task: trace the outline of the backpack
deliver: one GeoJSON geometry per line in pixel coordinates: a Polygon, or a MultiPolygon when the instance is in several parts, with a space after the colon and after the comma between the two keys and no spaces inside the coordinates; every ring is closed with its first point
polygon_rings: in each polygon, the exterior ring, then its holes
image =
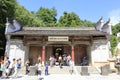
{"type": "Polygon", "coordinates": [[[17,63],[17,68],[20,69],[21,68],[21,64],[19,63],[17,63]]]}
{"type": "Polygon", "coordinates": [[[8,70],[10,63],[9,59],[6,64],[6,67],[8,70]]]}

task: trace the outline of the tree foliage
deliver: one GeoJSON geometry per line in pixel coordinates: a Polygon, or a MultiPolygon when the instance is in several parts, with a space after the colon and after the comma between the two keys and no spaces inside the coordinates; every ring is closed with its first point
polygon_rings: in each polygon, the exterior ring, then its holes
{"type": "Polygon", "coordinates": [[[37,27],[41,25],[41,21],[37,19],[33,13],[28,11],[29,10],[27,10],[22,6],[18,4],[16,6],[15,15],[16,19],[24,26],[31,26],[29,27],[36,26],[37,27]]]}
{"type": "Polygon", "coordinates": [[[92,21],[85,20],[83,21],[82,22],[82,27],[92,27],[96,24],[91,22],[92,21]]]}
{"type": "Polygon", "coordinates": [[[81,22],[80,18],[73,12],[71,13],[64,12],[63,15],[64,16],[61,16],[58,22],[58,26],[60,26],[65,27],[63,26],[67,27],[71,27],[80,26],[81,22]]]}
{"type": "Polygon", "coordinates": [[[0,52],[1,54],[0,55],[3,55],[5,48],[5,44],[6,42],[4,33],[5,29],[6,17],[8,17],[10,21],[11,20],[14,18],[15,12],[15,4],[17,3],[16,0],[0,0],[0,52]]]}
{"type": "Polygon", "coordinates": [[[36,13],[36,17],[40,20],[41,20],[43,24],[40,26],[42,26],[45,27],[43,26],[51,27],[55,26],[57,21],[56,16],[57,16],[57,12],[55,8],[50,9],[41,7],[40,8],[36,13]]]}
{"type": "Polygon", "coordinates": [[[117,33],[120,32],[120,23],[116,24],[116,25],[112,27],[112,31],[113,35],[117,36],[117,33]]]}
{"type": "Polygon", "coordinates": [[[4,26],[2,25],[5,24],[6,20],[6,16],[7,17],[11,20],[12,20],[15,12],[15,8],[16,0],[0,0],[0,25],[4,26]]]}
{"type": "Polygon", "coordinates": [[[111,44],[111,49],[113,57],[115,54],[114,50],[115,50],[116,45],[117,47],[117,40],[116,36],[112,35],[110,42],[111,44]]]}
{"type": "Polygon", "coordinates": [[[87,20],[81,20],[78,15],[73,12],[69,13],[66,12],[66,10],[63,14],[63,16],[61,16],[58,22],[58,26],[67,27],[93,27],[94,23],[91,22],[87,20]]]}
{"type": "Polygon", "coordinates": [[[113,55],[117,54],[114,52],[114,51],[120,39],[120,38],[117,38],[117,33],[120,32],[120,23],[119,23],[114,26],[112,26],[112,36],[110,41],[111,43],[111,47],[113,55]]]}

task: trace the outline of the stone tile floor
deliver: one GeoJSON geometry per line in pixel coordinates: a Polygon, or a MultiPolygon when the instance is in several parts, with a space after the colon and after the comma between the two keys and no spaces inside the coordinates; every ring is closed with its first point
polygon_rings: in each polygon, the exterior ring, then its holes
{"type": "Polygon", "coordinates": [[[105,76],[97,74],[91,74],[88,76],[75,75],[65,74],[51,74],[47,76],[43,75],[43,74],[40,76],[31,76],[20,74],[19,74],[17,78],[2,79],[0,79],[1,80],[120,80],[120,75],[115,74],[117,73],[113,73],[105,76]]]}

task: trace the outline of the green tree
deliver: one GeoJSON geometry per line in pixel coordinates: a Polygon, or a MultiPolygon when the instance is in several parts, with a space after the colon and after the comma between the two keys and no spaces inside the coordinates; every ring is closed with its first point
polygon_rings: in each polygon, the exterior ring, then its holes
{"type": "Polygon", "coordinates": [[[70,13],[64,12],[63,14],[65,15],[61,16],[58,22],[58,26],[62,26],[65,27],[63,26],[67,27],[71,27],[80,26],[82,24],[80,19],[79,16],[77,16],[74,12],[70,13]]]}
{"type": "Polygon", "coordinates": [[[6,20],[6,17],[8,17],[10,21],[11,20],[14,18],[15,8],[16,2],[17,4],[16,0],[0,0],[0,25],[4,26],[2,25],[5,24],[6,20]]]}
{"type": "Polygon", "coordinates": [[[113,55],[117,54],[114,52],[118,43],[117,43],[120,39],[120,38],[117,38],[117,33],[120,32],[120,23],[119,23],[114,26],[112,26],[112,36],[110,41],[111,43],[111,50],[113,55]]]}
{"type": "Polygon", "coordinates": [[[91,22],[92,21],[85,20],[82,22],[82,26],[85,27],[92,27],[96,24],[91,22]]]}
{"type": "Polygon", "coordinates": [[[17,0],[0,0],[0,55],[3,55],[4,54],[5,46],[6,42],[4,33],[5,29],[6,17],[10,18],[8,19],[11,20],[13,19],[15,14],[14,15],[15,11],[15,6],[17,2],[15,1],[17,0]]]}
{"type": "Polygon", "coordinates": [[[116,45],[117,47],[117,40],[116,36],[112,35],[110,42],[111,44],[111,48],[112,54],[114,57],[115,54],[115,50],[114,52],[116,45]]]}
{"type": "Polygon", "coordinates": [[[45,27],[43,26],[51,27],[55,26],[57,21],[56,16],[57,16],[57,12],[55,8],[50,9],[41,7],[40,8],[36,13],[36,17],[40,20],[41,20],[43,24],[40,26],[42,26],[45,27]]]}
{"type": "Polygon", "coordinates": [[[37,27],[41,25],[43,23],[34,16],[36,15],[32,13],[34,12],[30,12],[27,10],[22,6],[18,4],[16,6],[15,15],[16,19],[24,26],[28,26],[32,27],[33,26],[37,27]]]}
{"type": "Polygon", "coordinates": [[[120,23],[116,24],[116,25],[112,27],[112,31],[113,35],[115,35],[116,36],[119,31],[120,33],[120,23]]]}
{"type": "Polygon", "coordinates": [[[118,40],[119,43],[120,41],[120,37],[119,36],[117,40],[118,40]]]}

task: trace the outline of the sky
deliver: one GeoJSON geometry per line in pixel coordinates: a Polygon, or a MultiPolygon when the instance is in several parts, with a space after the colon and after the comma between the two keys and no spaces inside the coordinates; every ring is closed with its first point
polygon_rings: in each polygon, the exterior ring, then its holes
{"type": "Polygon", "coordinates": [[[112,25],[114,25],[120,22],[120,0],[17,0],[18,3],[26,8],[27,10],[36,12],[38,11],[40,7],[48,8],[50,9],[54,7],[55,7],[55,8],[57,11],[57,18],[59,19],[60,16],[63,16],[63,12],[66,11],[69,13],[71,12],[75,12],[79,17],[80,19],[85,20],[85,19],[90,21],[92,22],[96,22],[102,17],[103,17],[104,23],[108,21],[109,17],[111,20],[112,25]]]}

